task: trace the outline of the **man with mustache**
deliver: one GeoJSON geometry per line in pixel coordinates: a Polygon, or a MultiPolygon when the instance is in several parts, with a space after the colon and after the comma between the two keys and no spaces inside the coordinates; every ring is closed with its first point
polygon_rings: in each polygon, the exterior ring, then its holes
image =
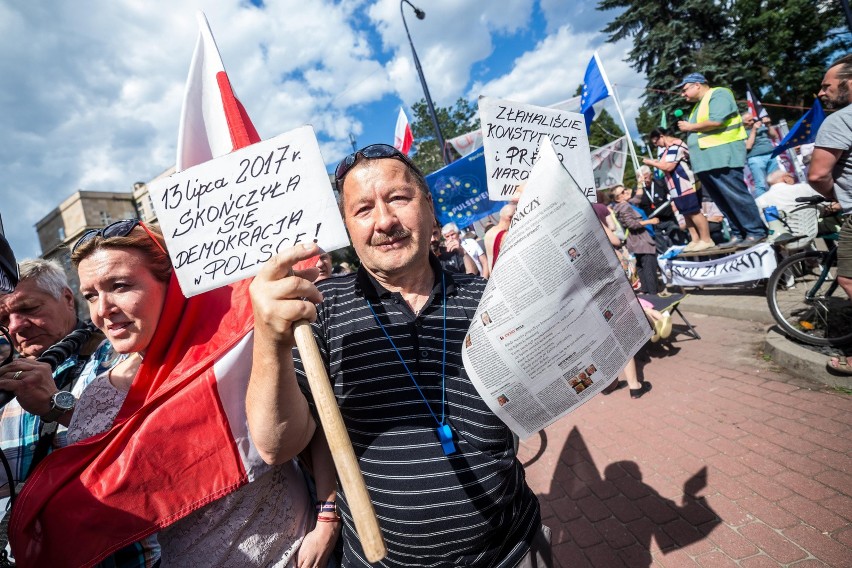
{"type": "MultiPolygon", "coordinates": [[[[825,119],[817,134],[808,174],[808,181],[813,188],[825,197],[839,202],[846,217],[840,231],[837,252],[837,282],[852,299],[852,54],[848,54],[833,63],[825,74],[818,96],[824,107],[837,110],[825,119]]],[[[852,376],[852,346],[844,346],[841,357],[831,359],[828,363],[830,370],[852,376]]]]}
{"type": "MultiPolygon", "coordinates": [[[[542,525],[538,501],[525,482],[523,467],[516,458],[511,432],[489,409],[469,380],[461,360],[463,344],[486,283],[482,278],[445,271],[430,250],[435,215],[431,196],[421,171],[391,145],[370,145],[340,161],[335,173],[344,220],[362,266],[356,274],[330,279],[315,286],[306,278],[285,275],[292,263],[317,252],[315,245],[291,249],[268,262],[252,284],[256,336],[276,341],[279,358],[268,362],[269,373],[252,375],[247,396],[248,423],[261,455],[271,464],[283,458],[282,426],[289,418],[284,393],[298,380],[312,401],[292,334],[292,323],[302,318],[314,321],[313,330],[379,520],[388,551],[382,567],[464,566],[501,568],[551,566],[549,530],[542,525]]],[[[337,494],[343,523],[343,567],[367,567],[344,494],[337,494]]]]}

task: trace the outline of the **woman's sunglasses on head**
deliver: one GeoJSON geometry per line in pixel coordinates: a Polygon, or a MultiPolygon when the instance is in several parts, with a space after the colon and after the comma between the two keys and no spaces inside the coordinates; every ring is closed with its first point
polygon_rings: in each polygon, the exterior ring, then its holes
{"type": "Polygon", "coordinates": [[[163,253],[167,254],[159,242],[143,222],[137,219],[124,219],[112,223],[101,229],[93,229],[85,232],[72,247],[71,251],[72,255],[78,247],[96,237],[101,237],[105,239],[119,237],[127,237],[137,225],[142,227],[163,253]]]}

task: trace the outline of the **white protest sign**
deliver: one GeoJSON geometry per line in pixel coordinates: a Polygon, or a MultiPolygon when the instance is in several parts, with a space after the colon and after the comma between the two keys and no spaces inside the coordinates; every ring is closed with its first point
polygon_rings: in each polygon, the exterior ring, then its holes
{"type": "Polygon", "coordinates": [[[612,187],[623,184],[623,180],[626,161],[627,139],[623,136],[611,143],[592,151],[591,156],[595,185],[597,189],[602,189],[612,187]]]}
{"type": "Polygon", "coordinates": [[[595,202],[595,183],[591,165],[590,152],[584,118],[582,114],[487,97],[479,97],[479,110],[482,127],[488,183],[489,199],[493,201],[509,201],[518,186],[526,182],[538,153],[539,145],[545,135],[549,137],[563,166],[568,170],[589,199],[595,202]]]}
{"type": "Polygon", "coordinates": [[[695,262],[673,259],[657,259],[665,281],[674,285],[683,286],[721,285],[748,282],[768,278],[777,266],[775,254],[771,244],[763,243],[743,251],[716,259],[702,262],[695,262]]]}
{"type": "Polygon", "coordinates": [[[263,263],[277,253],[297,244],[315,241],[328,252],[348,245],[348,239],[312,126],[304,126],[273,138],[255,144],[151,183],[149,190],[183,293],[188,297],[255,275],[263,263]]]}

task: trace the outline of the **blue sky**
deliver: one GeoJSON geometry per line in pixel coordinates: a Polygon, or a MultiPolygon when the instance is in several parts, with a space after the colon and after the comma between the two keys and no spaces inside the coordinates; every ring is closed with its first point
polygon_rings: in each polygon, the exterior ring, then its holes
{"type": "MultiPolygon", "coordinates": [[[[0,126],[0,210],[8,237],[19,259],[40,254],[34,224],[75,191],[130,191],[134,182],[149,180],[173,165],[182,93],[197,33],[195,10],[205,11],[233,86],[263,138],[271,137],[306,123],[314,125],[326,163],[331,166],[351,150],[348,134],[353,133],[359,146],[391,140],[399,106],[407,110],[423,96],[400,15],[400,1],[322,0],[207,1],[123,0],[47,0],[43,2],[0,2],[0,70],[2,74],[0,126]]],[[[449,106],[462,96],[474,102],[480,94],[547,106],[572,96],[595,49],[599,50],[611,82],[616,83],[628,119],[635,118],[645,81],[624,62],[630,43],[606,44],[600,30],[613,15],[594,11],[594,4],[553,0],[504,0],[500,1],[420,0],[412,2],[427,13],[422,21],[406,6],[406,19],[436,105],[449,106]]]]}

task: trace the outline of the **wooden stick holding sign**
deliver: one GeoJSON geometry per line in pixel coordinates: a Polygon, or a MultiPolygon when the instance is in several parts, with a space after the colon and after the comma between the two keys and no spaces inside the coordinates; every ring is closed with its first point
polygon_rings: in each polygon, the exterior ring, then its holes
{"type": "Polygon", "coordinates": [[[365,556],[370,563],[376,563],[385,557],[386,549],[372,504],[331,386],[325,366],[318,348],[309,321],[300,321],[294,325],[294,336],[320,419],[355,525],[365,556]]]}

